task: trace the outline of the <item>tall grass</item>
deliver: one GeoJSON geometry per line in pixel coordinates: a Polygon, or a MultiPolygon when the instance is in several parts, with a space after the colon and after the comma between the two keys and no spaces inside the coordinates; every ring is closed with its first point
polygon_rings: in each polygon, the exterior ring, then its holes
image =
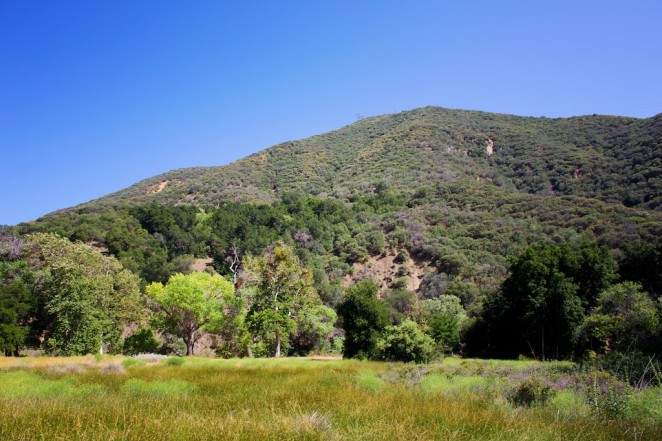
{"type": "MultiPolygon", "coordinates": [[[[122,370],[103,369],[112,363],[122,366],[122,358],[58,359],[58,363],[43,359],[0,360],[0,439],[171,440],[209,440],[213,439],[260,440],[300,439],[305,440],[439,440],[567,440],[658,439],[662,424],[653,415],[639,420],[603,421],[588,412],[581,397],[568,390],[556,394],[547,405],[528,408],[516,408],[503,399],[502,391],[508,387],[507,379],[496,374],[502,368],[510,372],[526,372],[532,365],[515,364],[483,366],[483,375],[474,374],[476,367],[466,363],[458,373],[447,373],[462,364],[456,361],[425,367],[357,361],[297,359],[277,360],[216,360],[189,358],[180,366],[170,366],[158,361],[151,363],[125,363],[122,370]],[[76,365],[78,369],[53,369],[64,365],[76,365]]],[[[654,395],[645,395],[639,406],[655,401],[654,395]]]]}

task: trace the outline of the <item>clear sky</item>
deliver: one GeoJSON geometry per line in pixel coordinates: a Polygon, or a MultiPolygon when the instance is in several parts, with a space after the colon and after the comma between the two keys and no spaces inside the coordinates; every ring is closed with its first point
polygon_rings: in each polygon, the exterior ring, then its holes
{"type": "Polygon", "coordinates": [[[356,115],[371,116],[430,105],[533,116],[569,116],[594,113],[646,117],[662,112],[662,4],[659,0],[453,1],[324,0],[288,1],[50,1],[0,0],[0,224],[12,225],[122,189],[138,181],[172,169],[201,165],[222,165],[272,145],[333,130],[355,121],[356,115]]]}

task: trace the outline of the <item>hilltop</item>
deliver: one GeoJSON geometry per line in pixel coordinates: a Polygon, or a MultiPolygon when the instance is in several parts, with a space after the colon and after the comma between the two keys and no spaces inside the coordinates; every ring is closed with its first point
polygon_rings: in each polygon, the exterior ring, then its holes
{"type": "Polygon", "coordinates": [[[297,191],[310,196],[346,199],[356,194],[370,194],[381,181],[395,189],[412,195],[422,187],[467,181],[487,181],[494,186],[509,192],[542,196],[577,196],[651,210],[662,209],[662,115],[647,119],[595,115],[570,118],[537,118],[427,107],[397,114],[366,118],[335,131],[305,139],[276,145],[225,166],[179,169],[147,179],[125,189],[74,208],[79,212],[97,211],[106,207],[150,203],[219,206],[225,202],[272,203],[288,192],[297,191]]]}

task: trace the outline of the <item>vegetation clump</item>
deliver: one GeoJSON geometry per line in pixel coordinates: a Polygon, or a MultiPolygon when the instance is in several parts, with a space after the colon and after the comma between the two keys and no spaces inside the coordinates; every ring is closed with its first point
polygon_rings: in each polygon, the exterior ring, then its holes
{"type": "Polygon", "coordinates": [[[530,407],[538,405],[545,405],[553,395],[553,389],[541,378],[536,376],[532,376],[517,384],[508,395],[508,400],[516,406],[530,407]]]}

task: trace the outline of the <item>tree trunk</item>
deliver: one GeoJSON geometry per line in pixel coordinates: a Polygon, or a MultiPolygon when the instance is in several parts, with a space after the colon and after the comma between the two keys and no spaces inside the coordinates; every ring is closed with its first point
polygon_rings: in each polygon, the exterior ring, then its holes
{"type": "Polygon", "coordinates": [[[184,339],[186,346],[186,356],[191,356],[193,355],[195,339],[194,340],[194,335],[195,331],[190,329],[187,336],[188,337],[184,339]]]}
{"type": "Polygon", "coordinates": [[[276,349],[275,356],[276,358],[280,357],[281,349],[281,339],[280,330],[278,329],[276,329],[276,349]]]}

